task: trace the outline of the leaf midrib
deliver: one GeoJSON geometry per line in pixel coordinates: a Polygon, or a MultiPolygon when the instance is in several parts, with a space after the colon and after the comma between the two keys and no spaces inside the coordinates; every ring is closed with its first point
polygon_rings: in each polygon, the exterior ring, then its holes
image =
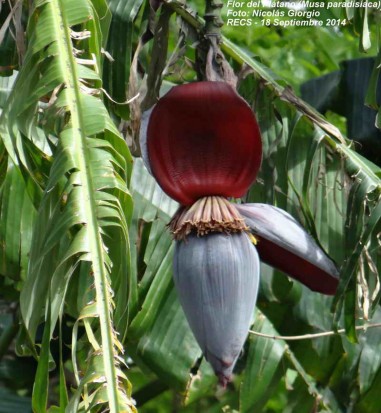
{"type": "Polygon", "coordinates": [[[66,23],[64,5],[61,3],[65,0],[52,0],[48,5],[53,9],[52,14],[55,21],[56,39],[62,64],[62,74],[67,90],[67,97],[68,109],[71,115],[71,125],[73,133],[73,142],[79,146],[77,150],[80,176],[82,185],[84,206],[88,220],[87,225],[89,236],[89,243],[93,269],[102,341],[102,354],[107,384],[110,412],[118,412],[117,381],[116,371],[114,363],[114,350],[112,333],[111,308],[108,298],[109,294],[107,287],[107,274],[104,264],[105,260],[96,212],[95,189],[93,185],[88,148],[86,143],[85,126],[82,116],[80,91],[78,86],[79,82],[76,65],[73,54],[70,36],[70,29],[66,23]]]}

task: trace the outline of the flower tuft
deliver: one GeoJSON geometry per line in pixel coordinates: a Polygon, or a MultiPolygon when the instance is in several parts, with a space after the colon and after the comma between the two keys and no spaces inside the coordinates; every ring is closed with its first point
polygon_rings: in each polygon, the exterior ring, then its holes
{"type": "Polygon", "coordinates": [[[237,233],[250,230],[245,223],[244,219],[239,212],[236,207],[225,198],[220,196],[208,196],[202,198],[197,201],[190,207],[180,207],[168,225],[171,232],[175,240],[184,240],[190,233],[194,233],[198,236],[204,236],[210,233],[215,232],[230,234],[231,233],[237,233]]]}

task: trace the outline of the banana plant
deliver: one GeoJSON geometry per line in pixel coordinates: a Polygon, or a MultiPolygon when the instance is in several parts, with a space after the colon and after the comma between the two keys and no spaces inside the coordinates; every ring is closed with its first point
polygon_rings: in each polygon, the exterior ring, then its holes
{"type": "MultiPolygon", "coordinates": [[[[135,410],[130,394],[130,384],[121,369],[123,348],[116,333],[116,323],[123,324],[123,314],[114,310],[117,300],[127,298],[113,293],[113,287],[125,291],[129,249],[128,225],[132,204],[127,185],[131,162],[128,148],[111,119],[102,101],[101,78],[102,62],[101,58],[102,38],[99,18],[108,19],[109,13],[105,2],[65,1],[56,0],[35,2],[29,21],[28,30],[28,49],[14,85],[1,116],[0,133],[2,139],[3,161],[6,165],[5,182],[23,182],[15,195],[20,199],[31,197],[16,212],[20,222],[20,234],[13,235],[15,240],[19,237],[23,252],[24,280],[20,296],[20,310],[23,327],[18,342],[18,353],[35,355],[39,359],[32,401],[34,411],[47,411],[48,394],[49,344],[56,332],[61,330],[63,317],[68,313],[76,318],[71,342],[72,354],[72,368],[77,389],[69,403],[66,389],[61,341],[61,357],[56,361],[59,366],[61,381],[60,387],[61,409],[68,411],[100,411],[106,406],[112,412],[135,410]],[[79,323],[85,327],[87,341],[78,336],[79,323]],[[38,327],[44,322],[41,343],[36,342],[38,327]]],[[[12,202],[3,186],[3,208],[11,206],[12,202]]]]}
{"type": "MultiPolygon", "coordinates": [[[[6,369],[1,369],[0,378],[28,396],[19,399],[22,412],[29,399],[35,412],[53,411],[136,411],[134,399],[143,413],[146,404],[160,393],[156,406],[168,410],[170,390],[181,394],[187,410],[214,409],[260,411],[279,390],[285,401],[284,411],[291,406],[302,413],[322,408],[334,411],[354,410],[367,413],[378,408],[379,369],[377,329],[359,334],[359,318],[379,320],[379,280],[380,170],[354,151],[336,127],[308,106],[274,73],[250,53],[215,30],[214,22],[221,24],[219,1],[208,2],[207,22],[194,12],[198,4],[165,0],[161,2],[112,0],[43,0],[32,3],[9,2],[1,8],[1,74],[13,78],[1,78],[0,159],[0,286],[12,317],[1,315],[0,359],[6,368],[10,360],[17,362],[13,349],[27,361],[38,360],[34,384],[24,384],[24,376],[2,377],[6,369]],[[247,178],[241,202],[233,204],[244,231],[227,238],[221,233],[198,237],[191,234],[173,243],[166,227],[179,207],[157,185],[138,159],[132,159],[126,140],[135,155],[140,155],[137,143],[142,112],[153,106],[172,84],[191,84],[212,74],[220,82],[222,69],[241,104],[251,115],[253,110],[262,136],[262,164],[254,184],[247,178]],[[177,287],[192,264],[191,254],[201,255],[205,245],[218,245],[217,255],[209,253],[200,262],[211,262],[228,247],[235,250],[246,251],[232,269],[250,284],[251,307],[245,307],[245,332],[239,332],[240,341],[223,373],[213,354],[222,350],[219,339],[210,346],[203,346],[204,334],[194,330],[204,352],[220,374],[222,383],[232,378],[224,394],[214,397],[216,379],[210,366],[201,359],[201,352],[180,307],[172,279],[172,258],[175,251],[177,287]],[[282,271],[308,284],[309,280],[266,257],[266,247],[278,249],[280,258],[294,251],[289,241],[301,235],[316,248],[327,253],[341,266],[339,283],[335,299],[317,294],[283,276],[282,271]],[[252,316],[258,287],[257,309],[253,329],[271,336],[323,332],[345,326],[347,337],[329,337],[301,343],[259,338],[251,334],[243,345],[252,316]],[[289,223],[294,230],[282,236],[283,245],[274,244],[274,233],[262,229],[278,220],[289,223]],[[257,252],[278,271],[262,265],[258,269],[257,252]],[[286,381],[295,390],[280,390],[286,381]],[[247,281],[248,273],[258,276],[247,281]]],[[[332,281],[337,280],[331,265],[318,269],[317,275],[332,281]]],[[[10,388],[1,401],[16,406],[17,394],[10,388]]],[[[327,256],[322,252],[312,264],[316,268],[327,256]]],[[[201,279],[204,269],[200,263],[195,274],[201,279]]],[[[369,25],[362,32],[366,47],[369,25]]],[[[177,217],[194,202],[183,204],[177,217]]],[[[179,292],[185,307],[192,307],[179,292]]],[[[336,284],[329,287],[329,294],[336,290],[336,284]]],[[[361,22],[369,15],[361,12],[361,22]]]]}

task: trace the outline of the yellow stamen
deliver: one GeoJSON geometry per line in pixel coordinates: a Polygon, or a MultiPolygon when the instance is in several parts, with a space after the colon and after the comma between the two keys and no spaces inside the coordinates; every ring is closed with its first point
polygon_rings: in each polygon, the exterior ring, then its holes
{"type": "Polygon", "coordinates": [[[258,241],[256,237],[251,233],[248,233],[248,235],[251,241],[254,245],[257,245],[258,241]]]}

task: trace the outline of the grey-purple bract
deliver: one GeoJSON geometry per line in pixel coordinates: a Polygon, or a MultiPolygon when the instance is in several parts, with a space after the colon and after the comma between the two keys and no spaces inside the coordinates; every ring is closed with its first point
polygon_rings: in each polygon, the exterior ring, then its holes
{"type": "Polygon", "coordinates": [[[306,231],[289,213],[272,205],[254,203],[237,205],[238,210],[244,218],[247,225],[258,240],[257,249],[261,260],[278,269],[301,282],[312,290],[329,295],[335,294],[339,281],[339,273],[334,263],[324,252],[311,236],[306,231]]]}
{"type": "Polygon", "coordinates": [[[246,339],[250,325],[253,320],[259,281],[259,259],[255,248],[246,233],[230,234],[212,233],[202,237],[191,235],[184,241],[177,241],[174,258],[174,281],[183,308],[192,330],[206,358],[212,366],[222,385],[230,380],[232,371],[246,339]]]}

